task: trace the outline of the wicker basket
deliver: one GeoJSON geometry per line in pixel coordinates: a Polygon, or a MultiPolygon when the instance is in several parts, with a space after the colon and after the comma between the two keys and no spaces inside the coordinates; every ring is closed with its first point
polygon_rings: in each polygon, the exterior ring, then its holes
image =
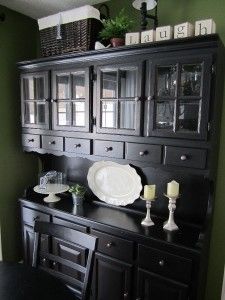
{"type": "Polygon", "coordinates": [[[64,24],[61,25],[61,33],[62,39],[57,39],[57,26],[47,28],[40,30],[41,54],[45,57],[67,53],[79,51],[85,51],[94,49],[95,41],[97,40],[99,32],[102,28],[102,22],[94,18],[85,19],[64,24]]]}

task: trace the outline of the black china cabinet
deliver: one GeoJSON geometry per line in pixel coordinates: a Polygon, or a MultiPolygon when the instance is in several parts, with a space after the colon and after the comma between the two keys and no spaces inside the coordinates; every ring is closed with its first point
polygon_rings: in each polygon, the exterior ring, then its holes
{"type": "MultiPolygon", "coordinates": [[[[142,179],[142,184],[153,183],[157,185],[157,198],[151,210],[155,226],[147,229],[140,224],[145,214],[144,201],[138,200],[126,207],[114,207],[104,203],[89,193],[82,208],[74,208],[69,194],[65,193],[61,201],[51,206],[43,202],[43,197],[35,193],[29,187],[20,201],[22,218],[24,258],[27,264],[31,264],[33,244],[33,226],[36,219],[63,225],[98,236],[98,245],[95,258],[91,296],[91,300],[202,300],[207,268],[207,258],[214,198],[214,188],[216,177],[220,119],[223,95],[223,67],[224,48],[217,34],[197,37],[76,53],[22,62],[18,64],[21,74],[21,94],[22,144],[24,151],[38,153],[44,170],[56,169],[66,172],[69,180],[87,184],[87,172],[95,160],[110,160],[134,166],[142,179]],[[181,186],[181,195],[178,201],[175,216],[180,229],[174,233],[163,230],[163,223],[168,217],[168,202],[163,195],[166,189],[166,183],[173,179],[177,180],[181,186]]],[[[73,262],[85,260],[85,249],[80,249],[66,241],[52,240],[48,237],[43,237],[42,247],[73,262]]],[[[63,271],[67,285],[74,289],[66,279],[66,275],[79,276],[68,267],[63,271]]],[[[61,269],[60,264],[54,264],[52,268],[61,269]]],[[[48,263],[45,259],[43,266],[48,263]]]]}

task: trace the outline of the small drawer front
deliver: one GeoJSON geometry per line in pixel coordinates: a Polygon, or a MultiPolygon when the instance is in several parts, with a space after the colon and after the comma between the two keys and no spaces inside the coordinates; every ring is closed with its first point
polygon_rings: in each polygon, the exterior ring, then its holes
{"type": "Polygon", "coordinates": [[[128,159],[142,161],[146,161],[156,163],[161,163],[161,159],[162,147],[159,145],[138,144],[133,143],[127,143],[126,146],[126,158],[128,159]]]}
{"type": "Polygon", "coordinates": [[[34,210],[29,208],[23,207],[22,210],[22,218],[23,222],[31,226],[34,226],[35,221],[39,221],[50,222],[50,215],[49,215],[45,213],[34,210]]]}
{"type": "Polygon", "coordinates": [[[42,148],[45,149],[59,151],[63,151],[63,137],[47,136],[42,136],[42,148]]]}
{"type": "Polygon", "coordinates": [[[65,150],[66,152],[70,152],[80,154],[90,154],[91,145],[91,141],[89,140],[83,139],[69,138],[65,138],[65,150]]]}
{"type": "Polygon", "coordinates": [[[191,280],[192,261],[189,259],[175,255],[162,251],[141,245],[139,245],[138,254],[138,261],[139,267],[169,278],[180,281],[180,282],[189,283],[191,280]]]}
{"type": "Polygon", "coordinates": [[[112,157],[117,158],[123,158],[124,156],[124,143],[122,142],[104,141],[95,141],[94,144],[94,154],[98,156],[112,157]]]}
{"type": "Polygon", "coordinates": [[[125,240],[121,238],[111,235],[97,231],[98,230],[91,229],[91,234],[97,237],[98,237],[97,251],[115,258],[128,262],[132,262],[133,260],[133,255],[134,249],[133,242],[125,240]]]}
{"type": "Polygon", "coordinates": [[[164,164],[167,165],[173,165],[177,166],[195,168],[204,169],[206,164],[206,161],[207,151],[203,149],[183,148],[169,146],[165,146],[165,153],[164,164]]]}
{"type": "Polygon", "coordinates": [[[22,134],[22,145],[25,147],[40,148],[40,135],[26,134],[22,134]]]}
{"type": "Polygon", "coordinates": [[[81,232],[87,233],[87,227],[70,221],[62,219],[58,217],[53,217],[53,223],[56,224],[64,226],[69,228],[74,229],[81,232]]]}

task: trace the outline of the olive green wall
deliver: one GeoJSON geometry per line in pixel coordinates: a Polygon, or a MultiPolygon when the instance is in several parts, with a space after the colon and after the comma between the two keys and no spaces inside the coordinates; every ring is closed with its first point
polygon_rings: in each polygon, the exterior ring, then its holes
{"type": "MultiPolygon", "coordinates": [[[[224,106],[222,116],[222,122],[221,139],[219,160],[218,177],[216,193],[216,200],[213,221],[212,237],[211,242],[210,251],[209,268],[205,300],[220,300],[225,257],[225,236],[224,232],[225,228],[225,152],[225,104],[224,106]]],[[[224,0],[163,0],[159,0],[158,12],[159,18],[159,26],[172,24],[173,25],[188,21],[193,22],[200,19],[213,18],[217,25],[217,31],[225,45],[225,20],[224,16],[225,2],[224,0]]],[[[127,13],[135,22],[134,29],[138,27],[140,13],[132,7],[132,0],[112,0],[107,3],[110,9],[111,17],[115,16],[124,7],[127,13]]]]}
{"type": "Polygon", "coordinates": [[[0,6],[0,13],[4,12],[6,16],[5,22],[0,22],[0,217],[3,253],[3,260],[17,260],[19,257],[19,248],[20,228],[17,208],[18,210],[17,200],[22,194],[24,187],[35,182],[35,177],[37,174],[37,158],[31,155],[22,153],[20,138],[20,103],[19,80],[16,62],[26,59],[35,57],[37,48],[36,41],[37,39],[36,22],[29,18],[0,6]]]}

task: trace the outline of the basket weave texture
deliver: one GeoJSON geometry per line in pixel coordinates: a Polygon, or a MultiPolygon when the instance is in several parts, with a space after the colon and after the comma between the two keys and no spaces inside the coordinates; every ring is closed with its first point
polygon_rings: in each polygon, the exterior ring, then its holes
{"type": "Polygon", "coordinates": [[[42,56],[46,57],[56,55],[73,52],[82,51],[92,50],[98,37],[98,35],[102,28],[102,24],[99,20],[92,18],[77,21],[61,25],[61,33],[62,39],[57,40],[57,26],[46,28],[40,31],[41,52],[42,56]]]}

